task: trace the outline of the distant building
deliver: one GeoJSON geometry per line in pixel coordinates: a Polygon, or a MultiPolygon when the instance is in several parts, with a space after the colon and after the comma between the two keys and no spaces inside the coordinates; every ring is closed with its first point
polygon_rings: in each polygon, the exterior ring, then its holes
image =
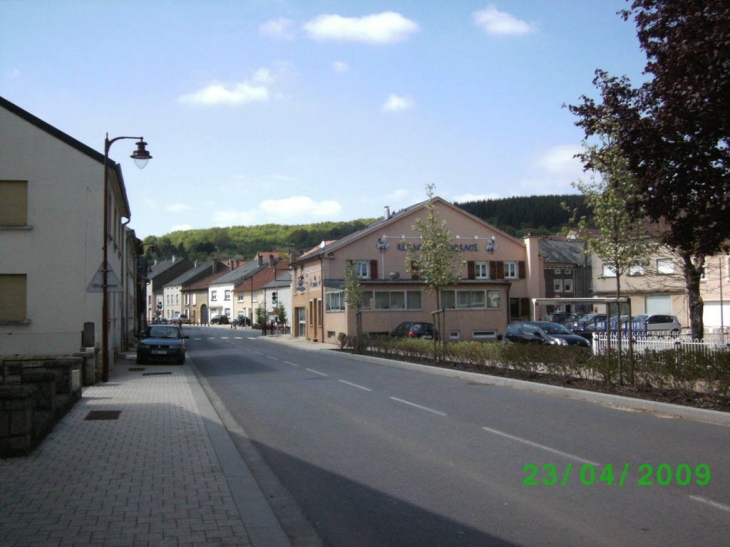
{"type": "MultiPolygon", "coordinates": [[[[356,332],[356,311],[346,304],[344,286],[345,271],[348,261],[354,263],[364,291],[365,301],[361,313],[363,333],[387,333],[403,321],[433,321],[432,312],[436,311],[436,295],[429,292],[426,281],[407,272],[406,261],[408,246],[420,244],[419,234],[413,229],[416,219],[426,219],[426,201],[392,214],[387,209],[384,217],[360,231],[333,242],[326,242],[292,261],[293,335],[317,342],[337,343],[340,332],[351,338],[356,332]]],[[[544,261],[539,252],[537,238],[516,239],[437,196],[435,202],[438,215],[452,235],[452,243],[463,255],[463,264],[460,283],[442,289],[441,300],[445,310],[447,332],[442,335],[448,340],[495,340],[504,333],[511,320],[531,317],[531,299],[544,296],[544,261]]]]}
{"type": "Polygon", "coordinates": [[[540,236],[539,241],[539,251],[545,258],[544,274],[545,278],[545,298],[565,298],[565,304],[544,306],[539,312],[541,318],[547,314],[560,311],[564,312],[585,313],[593,311],[593,307],[589,304],[580,304],[572,303],[569,299],[580,298],[589,298],[593,296],[592,285],[592,261],[585,241],[563,236],[540,236]]]}

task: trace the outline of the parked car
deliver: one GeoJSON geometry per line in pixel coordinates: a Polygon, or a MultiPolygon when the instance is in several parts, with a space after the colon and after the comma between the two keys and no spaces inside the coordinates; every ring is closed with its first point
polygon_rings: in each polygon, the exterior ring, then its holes
{"type": "Polygon", "coordinates": [[[604,313],[587,313],[574,320],[564,324],[567,328],[577,334],[590,337],[596,330],[597,326],[605,323],[607,315],[604,313]]]}
{"type": "Polygon", "coordinates": [[[407,337],[416,338],[433,339],[435,331],[432,323],[422,322],[412,322],[403,322],[390,332],[390,335],[394,337],[407,337]]]}
{"type": "Polygon", "coordinates": [[[573,321],[577,320],[581,315],[577,313],[567,312],[555,312],[547,315],[547,321],[552,322],[556,322],[562,324],[573,321]]]}
{"type": "Polygon", "coordinates": [[[676,316],[672,315],[654,314],[642,314],[635,316],[632,320],[632,331],[638,333],[654,334],[663,333],[667,333],[673,336],[680,334],[682,327],[676,316]]]}
{"type": "Polygon", "coordinates": [[[236,326],[251,326],[251,319],[246,316],[240,315],[233,319],[232,324],[236,326]]]}
{"type": "Polygon", "coordinates": [[[188,316],[185,314],[175,314],[172,320],[173,323],[178,324],[190,324],[190,320],[188,316]]]}
{"type": "Polygon", "coordinates": [[[186,353],[186,346],[185,342],[189,337],[183,334],[182,330],[179,326],[172,324],[166,325],[160,324],[147,327],[143,337],[139,342],[137,348],[137,363],[141,364],[150,361],[174,361],[180,364],[184,364],[186,353]]]}
{"type": "Polygon", "coordinates": [[[589,348],[592,344],[584,337],[576,334],[570,331],[562,324],[548,321],[518,321],[510,324],[503,339],[507,342],[528,344],[567,345],[572,345],[589,348]]]}
{"type": "Polygon", "coordinates": [[[223,314],[217,314],[212,316],[210,320],[210,324],[228,324],[231,322],[230,321],[227,315],[223,314]]]}

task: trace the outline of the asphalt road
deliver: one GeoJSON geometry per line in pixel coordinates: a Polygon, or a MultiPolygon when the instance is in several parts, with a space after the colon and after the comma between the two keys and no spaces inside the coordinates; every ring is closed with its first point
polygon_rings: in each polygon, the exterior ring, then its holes
{"type": "Polygon", "coordinates": [[[255,331],[190,328],[189,356],[226,408],[244,430],[275,476],[296,502],[325,546],[369,546],[727,546],[730,531],[730,428],[692,420],[674,419],[649,413],[621,411],[598,404],[442,376],[355,359],[336,351],[309,351],[254,338],[255,331]]]}

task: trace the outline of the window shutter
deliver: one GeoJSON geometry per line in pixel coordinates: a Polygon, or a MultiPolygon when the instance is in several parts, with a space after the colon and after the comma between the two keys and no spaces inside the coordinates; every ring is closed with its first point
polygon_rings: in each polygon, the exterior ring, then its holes
{"type": "Polygon", "coordinates": [[[490,261],[490,279],[504,279],[504,261],[490,261]]]}
{"type": "Polygon", "coordinates": [[[518,275],[519,279],[525,279],[526,277],[526,265],[525,261],[519,261],[518,264],[518,275]]]}
{"type": "Polygon", "coordinates": [[[376,260],[371,260],[370,263],[370,279],[378,279],[378,261],[376,260]]]}
{"type": "Polygon", "coordinates": [[[467,279],[471,280],[475,279],[475,262],[473,261],[468,261],[467,264],[467,279]]]}

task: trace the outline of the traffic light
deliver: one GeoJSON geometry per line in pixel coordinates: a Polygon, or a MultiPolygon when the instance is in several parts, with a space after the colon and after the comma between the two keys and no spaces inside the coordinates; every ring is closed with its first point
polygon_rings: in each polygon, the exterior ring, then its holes
{"type": "Polygon", "coordinates": [[[272,293],[272,305],[275,306],[278,304],[278,295],[276,291],[275,291],[273,292],[272,293]]]}

